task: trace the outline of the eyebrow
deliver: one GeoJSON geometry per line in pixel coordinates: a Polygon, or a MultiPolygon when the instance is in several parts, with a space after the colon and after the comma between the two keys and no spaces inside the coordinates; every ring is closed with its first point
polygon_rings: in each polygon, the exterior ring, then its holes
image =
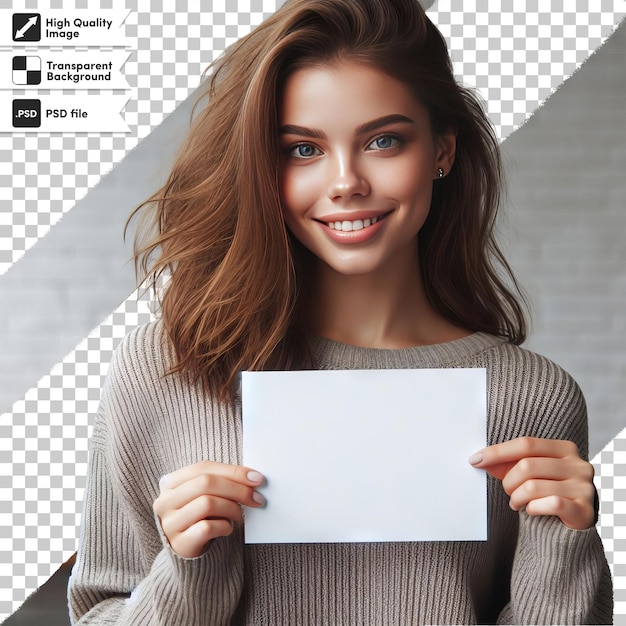
{"type": "MultiPolygon", "coordinates": [[[[411,124],[415,124],[414,120],[401,114],[390,114],[365,123],[357,127],[356,134],[360,135],[371,132],[388,125],[400,123],[411,124]]],[[[295,125],[284,125],[279,130],[280,135],[287,134],[298,135],[306,137],[321,139],[326,139],[325,133],[320,130],[303,127],[295,125]]]]}

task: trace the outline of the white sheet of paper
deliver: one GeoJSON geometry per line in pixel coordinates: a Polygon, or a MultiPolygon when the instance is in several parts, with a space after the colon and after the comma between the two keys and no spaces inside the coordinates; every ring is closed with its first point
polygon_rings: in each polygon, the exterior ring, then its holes
{"type": "Polygon", "coordinates": [[[259,490],[267,499],[265,508],[245,508],[245,543],[283,543],[481,540],[487,539],[486,473],[470,466],[466,458],[486,445],[486,369],[367,370],[252,372],[242,373],[243,463],[263,473],[267,481],[259,490]]]}

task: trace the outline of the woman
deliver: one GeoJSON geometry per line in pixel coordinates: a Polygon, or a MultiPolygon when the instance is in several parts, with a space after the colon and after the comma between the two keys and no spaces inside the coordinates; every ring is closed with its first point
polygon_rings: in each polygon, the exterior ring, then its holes
{"type": "Polygon", "coordinates": [[[594,525],[597,505],[587,453],[585,402],[573,379],[550,361],[517,347],[525,338],[525,320],[515,282],[491,234],[502,184],[497,142],[475,96],[455,84],[445,43],[415,0],[291,0],[255,31],[230,48],[216,64],[208,84],[208,106],[199,113],[165,187],[148,201],[157,232],[137,249],[136,258],[154,279],[171,270],[159,322],[140,328],[124,340],[114,358],[94,430],[79,554],[68,592],[74,623],[197,624],[610,623],[613,595],[607,565],[594,525]],[[241,466],[241,405],[236,376],[242,369],[457,367],[488,368],[488,446],[468,460],[488,472],[489,538],[484,542],[243,545],[241,506],[263,507],[261,469],[241,466]]]}

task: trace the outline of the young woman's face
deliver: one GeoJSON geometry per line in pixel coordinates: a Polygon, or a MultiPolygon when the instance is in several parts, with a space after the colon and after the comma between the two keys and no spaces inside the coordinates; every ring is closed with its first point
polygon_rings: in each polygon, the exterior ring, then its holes
{"type": "Polygon", "coordinates": [[[440,166],[448,173],[454,151],[454,136],[435,138],[431,130],[427,110],[403,83],[376,69],[365,65],[347,61],[340,64],[300,69],[287,79],[281,103],[279,126],[281,152],[280,185],[283,210],[287,225],[295,237],[321,260],[338,272],[349,275],[365,274],[388,267],[397,259],[416,259],[417,235],[429,212],[433,182],[440,166]]]}

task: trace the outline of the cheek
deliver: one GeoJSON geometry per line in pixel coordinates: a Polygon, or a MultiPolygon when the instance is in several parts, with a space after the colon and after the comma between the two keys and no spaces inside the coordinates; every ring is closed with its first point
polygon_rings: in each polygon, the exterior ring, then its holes
{"type": "Polygon", "coordinates": [[[432,166],[427,159],[416,159],[411,163],[410,161],[404,162],[398,172],[397,183],[398,194],[408,201],[430,204],[432,193],[433,182],[432,173],[432,166]]]}
{"type": "Polygon", "coordinates": [[[293,189],[293,180],[289,176],[282,174],[279,181],[280,202],[284,219],[287,224],[290,225],[292,215],[296,209],[294,203],[296,196],[293,189]]]}
{"type": "Polygon", "coordinates": [[[315,186],[309,177],[298,171],[298,168],[288,168],[281,173],[279,185],[281,203],[283,214],[288,225],[292,223],[294,219],[300,217],[314,204],[316,196],[315,186]]]}

